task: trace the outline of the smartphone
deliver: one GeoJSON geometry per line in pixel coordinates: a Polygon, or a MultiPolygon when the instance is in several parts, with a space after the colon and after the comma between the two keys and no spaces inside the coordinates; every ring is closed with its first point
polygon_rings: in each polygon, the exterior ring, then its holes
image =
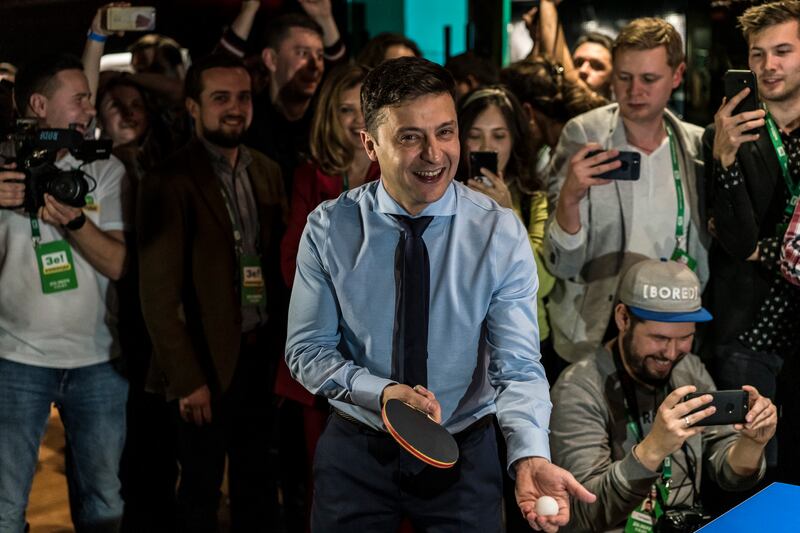
{"type": "Polygon", "coordinates": [[[130,7],[111,7],[106,10],[105,16],[104,27],[110,31],[151,31],[155,30],[156,24],[156,8],[151,6],[132,6],[130,7]]]}
{"type": "Polygon", "coordinates": [[[495,152],[481,151],[471,151],[469,157],[469,174],[470,178],[481,181],[484,185],[493,186],[490,180],[481,175],[480,169],[484,168],[493,173],[493,174],[497,174],[498,170],[498,154],[495,152]]]}
{"type": "Polygon", "coordinates": [[[712,402],[692,411],[689,415],[696,413],[712,405],[716,407],[716,411],[711,415],[693,424],[697,426],[706,426],[736,424],[742,424],[746,422],[745,418],[749,408],[749,395],[747,391],[741,390],[723,390],[714,392],[702,393],[698,392],[687,395],[684,399],[684,401],[706,394],[711,394],[713,398],[712,402]]]}
{"type": "Polygon", "coordinates": [[[725,95],[728,101],[735,96],[745,88],[749,88],[750,92],[746,96],[736,107],[733,111],[732,116],[743,112],[752,111],[759,109],[759,103],[756,78],[753,72],[748,70],[732,70],[727,71],[723,78],[725,95]]]}
{"type": "MultiPolygon", "coordinates": [[[[641,157],[638,152],[628,151],[620,151],[617,157],[606,160],[604,163],[609,163],[617,160],[621,161],[621,167],[602,174],[593,176],[598,179],[603,179],[627,181],[634,181],[639,180],[640,176],[641,157]]],[[[606,150],[595,150],[588,153],[586,157],[592,157],[606,150]]]]}

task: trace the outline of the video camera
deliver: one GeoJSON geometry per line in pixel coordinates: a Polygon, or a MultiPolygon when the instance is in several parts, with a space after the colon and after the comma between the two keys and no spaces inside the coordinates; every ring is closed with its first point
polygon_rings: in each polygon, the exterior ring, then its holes
{"type": "Polygon", "coordinates": [[[80,169],[62,170],[55,166],[56,157],[60,150],[67,149],[73,156],[84,164],[103,159],[107,159],[111,156],[112,140],[86,140],[76,129],[39,129],[35,119],[21,119],[0,147],[0,158],[6,154],[5,163],[17,162],[16,170],[25,174],[24,180],[17,180],[25,185],[25,195],[22,207],[27,213],[34,214],[44,205],[44,193],[50,194],[60,202],[75,207],[82,207],[86,204],[85,196],[96,188],[96,181],[80,169]]]}

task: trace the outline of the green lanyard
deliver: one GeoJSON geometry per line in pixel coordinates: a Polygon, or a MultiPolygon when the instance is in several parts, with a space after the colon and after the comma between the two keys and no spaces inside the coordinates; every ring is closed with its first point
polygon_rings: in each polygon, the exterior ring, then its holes
{"type": "Polygon", "coordinates": [[[222,195],[233,229],[233,234],[237,256],[241,258],[244,254],[244,244],[242,228],[237,215],[232,206],[231,200],[225,186],[221,184],[220,188],[222,195]]]}
{"type": "Polygon", "coordinates": [[[795,184],[790,174],[788,160],[788,156],[786,152],[780,135],[780,131],[768,111],[765,120],[770,139],[773,146],[780,165],[783,177],[791,196],[785,208],[785,212],[789,215],[793,214],[795,206],[800,196],[800,184],[795,184]]]}
{"type": "Polygon", "coordinates": [[[29,216],[32,233],[32,237],[33,245],[34,249],[38,248],[41,238],[40,227],[38,219],[33,213],[29,216]]]}
{"type": "Polygon", "coordinates": [[[677,215],[675,233],[677,248],[683,248],[685,237],[685,202],[680,171],[679,163],[677,154],[676,143],[672,129],[669,125],[665,124],[665,126],[669,139],[673,178],[676,190],[677,204],[677,215]]]}
{"type": "MultiPolygon", "coordinates": [[[[623,392],[623,403],[626,412],[627,428],[636,437],[637,444],[641,442],[644,436],[641,424],[638,417],[639,408],[634,384],[632,379],[625,369],[623,365],[619,348],[615,342],[612,348],[612,355],[623,392]]],[[[672,476],[671,455],[668,455],[663,461],[662,466],[661,481],[666,489],[665,496],[668,495],[668,487],[667,482],[672,476]]]]}

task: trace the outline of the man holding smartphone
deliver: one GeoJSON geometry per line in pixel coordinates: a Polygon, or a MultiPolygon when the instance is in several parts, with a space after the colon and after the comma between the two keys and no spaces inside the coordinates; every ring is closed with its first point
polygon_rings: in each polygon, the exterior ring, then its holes
{"type": "Polygon", "coordinates": [[[614,69],[612,82],[618,102],[578,116],[565,125],[554,154],[548,176],[548,204],[556,208],[551,211],[545,238],[544,258],[550,271],[559,280],[550,296],[549,308],[555,348],[561,357],[571,362],[603,341],[612,318],[613,304],[621,275],[629,266],[642,259],[668,257],[687,263],[695,269],[702,283],[708,278],[705,223],[700,215],[696,180],[703,170],[699,160],[701,128],[681,121],[665,108],[672,92],[680,85],[685,67],[682,40],[675,28],[661,19],[643,18],[634,20],[621,30],[613,46],[614,69]],[[621,168],[620,151],[638,153],[641,162],[639,180],[602,179],[601,174],[621,168]]]}
{"type": "Polygon", "coordinates": [[[741,387],[749,396],[747,415],[739,424],[705,427],[704,419],[716,414],[714,405],[709,405],[717,388],[699,358],[690,352],[697,322],[711,321],[711,314],[701,307],[699,278],[685,265],[672,261],[644,260],[631,267],[623,278],[613,315],[620,334],[605,345],[586,352],[582,361],[567,368],[552,389],[551,448],[555,462],[568,470],[598,496],[598,505],[587,505],[573,500],[571,531],[601,531],[629,524],[641,532],[652,528],[659,513],[677,504],[698,505],[702,468],[710,468],[711,477],[725,490],[743,490],[756,484],[765,473],[764,447],[777,428],[777,408],[753,386],[741,387]],[[687,401],[687,394],[703,393],[687,401]]]}
{"type": "MultiPolygon", "coordinates": [[[[794,357],[800,345],[800,331],[796,325],[800,304],[796,289],[781,276],[778,258],[782,239],[800,192],[800,114],[800,3],[781,1],[755,6],[745,11],[739,21],[749,47],[749,66],[756,79],[762,108],[738,110],[741,103],[751,96],[749,89],[728,95],[704,136],[705,167],[710,169],[709,196],[710,225],[716,239],[711,251],[711,260],[715,266],[709,293],[709,303],[718,318],[713,338],[718,382],[727,387],[737,387],[746,382],[759,382],[765,395],[781,398],[784,427],[788,431],[799,410],[795,399],[796,371],[783,365],[796,365],[794,357]],[[781,395],[783,380],[790,394],[781,395]],[[731,290],[733,286],[747,290],[731,290]]],[[[791,453],[775,455],[772,451],[768,456],[771,466],[777,460],[778,470],[785,479],[797,479],[800,465],[791,453]]],[[[780,434],[781,449],[792,450],[797,446],[797,437],[784,441],[780,434]]]]}

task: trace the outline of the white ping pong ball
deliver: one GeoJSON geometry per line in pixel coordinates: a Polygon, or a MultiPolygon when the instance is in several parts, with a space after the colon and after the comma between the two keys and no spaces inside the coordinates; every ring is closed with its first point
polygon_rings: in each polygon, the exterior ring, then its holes
{"type": "Polygon", "coordinates": [[[557,501],[553,497],[547,496],[542,496],[537,499],[535,508],[536,513],[541,516],[550,516],[557,515],[559,511],[559,507],[557,501]]]}

